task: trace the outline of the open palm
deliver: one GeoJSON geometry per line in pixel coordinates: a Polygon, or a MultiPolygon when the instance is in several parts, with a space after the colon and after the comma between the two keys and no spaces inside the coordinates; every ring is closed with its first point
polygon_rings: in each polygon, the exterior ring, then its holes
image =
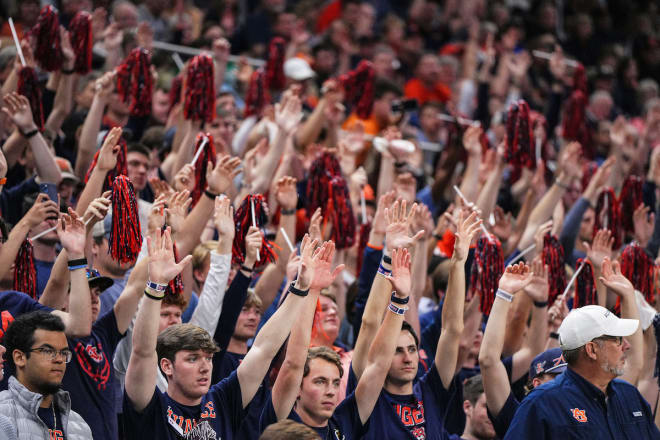
{"type": "Polygon", "coordinates": [[[530,270],[529,266],[524,263],[519,263],[515,265],[507,267],[499,282],[499,288],[511,294],[513,294],[521,290],[531,282],[533,275],[530,270]]]}
{"type": "Polygon", "coordinates": [[[386,241],[387,249],[391,250],[399,248],[407,248],[411,246],[424,235],[425,231],[419,231],[413,236],[409,236],[410,225],[417,208],[415,203],[411,209],[411,211],[406,217],[406,200],[395,202],[391,209],[385,209],[385,215],[386,221],[388,225],[386,229],[386,241]]]}
{"type": "Polygon", "coordinates": [[[392,252],[392,275],[387,278],[392,284],[393,288],[397,292],[398,296],[406,297],[410,295],[412,282],[411,279],[411,257],[410,252],[404,248],[402,249],[394,249],[392,252]]]}

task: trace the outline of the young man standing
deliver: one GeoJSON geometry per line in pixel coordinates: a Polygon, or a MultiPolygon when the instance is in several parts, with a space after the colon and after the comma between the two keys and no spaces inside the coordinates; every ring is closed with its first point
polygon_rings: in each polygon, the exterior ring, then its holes
{"type": "Polygon", "coordinates": [[[488,416],[485,394],[481,374],[468,378],[463,385],[463,390],[464,402],[463,406],[466,416],[466,426],[461,438],[464,440],[492,440],[496,438],[495,430],[488,416]]]}
{"type": "Polygon", "coordinates": [[[297,280],[289,289],[291,294],[271,319],[267,322],[235,373],[221,382],[211,386],[212,356],[217,347],[209,334],[197,326],[185,324],[170,327],[158,336],[158,319],[164,288],[190,261],[190,256],[175,264],[169,229],[161,236],[157,231],[154,242],[149,241],[149,273],[150,281],[137,316],[133,336],[133,347],[126,376],[124,403],[125,435],[127,439],[157,438],[174,440],[183,436],[207,439],[220,438],[224,440],[232,439],[239,428],[247,406],[259,388],[273,358],[289,333],[294,320],[289,318],[300,314],[318,262],[320,250],[313,254],[314,243],[306,235],[301,248],[302,259],[297,280]],[[168,379],[167,393],[161,393],[156,387],[157,364],[168,379]]]}

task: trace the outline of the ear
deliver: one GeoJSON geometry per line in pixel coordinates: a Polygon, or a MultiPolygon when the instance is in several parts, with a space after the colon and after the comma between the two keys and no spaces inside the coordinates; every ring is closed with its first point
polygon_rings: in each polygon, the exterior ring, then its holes
{"type": "Polygon", "coordinates": [[[193,276],[195,280],[196,281],[201,284],[204,280],[202,271],[199,269],[193,269],[193,276]]]}
{"type": "Polygon", "coordinates": [[[472,410],[473,408],[469,400],[464,400],[463,405],[463,410],[466,415],[467,416],[471,416],[472,410]]]}
{"type": "Polygon", "coordinates": [[[588,359],[596,361],[598,357],[596,353],[596,349],[595,348],[597,344],[595,343],[587,343],[584,347],[584,352],[588,359]]]}
{"type": "Polygon", "coordinates": [[[541,385],[541,380],[538,378],[533,378],[532,380],[532,384],[535,389],[541,385]]]}
{"type": "Polygon", "coordinates": [[[174,365],[172,361],[166,358],[162,358],[160,361],[160,365],[161,369],[166,377],[167,378],[171,377],[173,375],[174,365]]]}
{"type": "Polygon", "coordinates": [[[17,368],[21,367],[25,367],[27,360],[27,354],[17,349],[15,349],[12,353],[12,357],[15,364],[17,368]]]}

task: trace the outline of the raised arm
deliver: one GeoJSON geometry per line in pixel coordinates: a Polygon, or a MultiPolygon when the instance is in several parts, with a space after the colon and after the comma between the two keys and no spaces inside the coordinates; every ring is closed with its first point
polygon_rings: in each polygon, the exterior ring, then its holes
{"type": "MultiPolygon", "coordinates": [[[[614,242],[614,238],[609,230],[602,229],[597,232],[592,241],[591,245],[585,242],[584,244],[587,250],[587,258],[592,264],[594,274],[593,274],[596,284],[598,305],[604,307],[608,307],[608,292],[606,287],[600,279],[602,272],[602,266],[606,258],[612,259],[612,247],[614,242]]],[[[613,297],[610,306],[614,306],[615,299],[613,297]]]]}
{"type": "Polygon", "coordinates": [[[310,289],[310,293],[305,299],[303,311],[292,330],[287,347],[286,356],[272,390],[272,400],[278,420],[287,418],[296,401],[299,392],[311,338],[311,334],[315,312],[319,295],[321,290],[328,287],[343,269],[343,265],[338,266],[332,272],[331,268],[335,252],[334,242],[325,242],[321,250],[310,289]]]}
{"type": "MultiPolygon", "coordinates": [[[[237,374],[241,390],[243,407],[247,406],[253,398],[270,366],[272,360],[288,336],[296,317],[301,316],[305,303],[305,298],[295,293],[290,288],[290,293],[275,313],[266,323],[258,333],[253,345],[237,369],[237,374]]],[[[301,262],[297,279],[294,284],[295,292],[300,291],[307,295],[314,276],[314,271],[324,247],[312,251],[317,244],[316,239],[313,243],[307,234],[303,240],[301,247],[301,262]]]]}
{"type": "Polygon", "coordinates": [[[397,348],[397,343],[404,319],[403,313],[397,313],[398,308],[405,313],[406,307],[393,301],[407,301],[411,291],[411,257],[409,251],[405,248],[392,250],[392,274],[386,278],[390,283],[382,285],[383,290],[378,294],[385,295],[391,294],[391,303],[385,314],[383,321],[369,350],[367,364],[363,374],[358,383],[355,393],[356,401],[361,422],[365,424],[369,418],[379,397],[392,362],[393,356],[397,348]]]}
{"type": "Polygon", "coordinates": [[[476,200],[479,193],[479,175],[482,159],[482,149],[480,139],[482,132],[481,128],[477,126],[470,126],[465,132],[463,136],[463,144],[468,154],[467,163],[465,171],[461,182],[460,189],[468,200],[476,200]]]}
{"type": "MultiPolygon", "coordinates": [[[[137,315],[133,332],[132,350],[126,374],[125,391],[136,411],[140,412],[147,406],[153,395],[156,384],[156,377],[158,370],[158,360],[156,349],[161,301],[164,294],[155,290],[147,288],[137,315]]],[[[161,235],[161,231],[156,231],[153,238],[147,237],[149,257],[148,272],[150,281],[162,285],[168,284],[193,258],[188,255],[177,264],[174,258],[173,245],[169,228],[161,235]]]]}
{"type": "Polygon", "coordinates": [[[468,257],[470,244],[480,228],[482,221],[477,218],[477,214],[473,211],[465,220],[461,211],[456,231],[454,249],[451,260],[448,284],[442,312],[442,327],[435,356],[435,365],[444,387],[448,390],[457,368],[459,345],[464,325],[463,318],[465,298],[465,263],[468,257]]]}
{"type": "MultiPolygon", "coordinates": [[[[509,380],[506,370],[500,359],[502,354],[508,312],[512,301],[505,295],[496,295],[489,317],[479,353],[479,361],[488,408],[495,417],[499,414],[511,391],[509,380]]],[[[507,267],[499,282],[498,288],[513,296],[522,289],[527,283],[531,282],[532,275],[529,271],[529,267],[522,262],[516,265],[507,267]]]]}
{"type": "Polygon", "coordinates": [[[507,163],[504,162],[502,152],[504,148],[504,144],[502,142],[498,147],[495,157],[495,164],[479,194],[476,204],[482,211],[483,218],[489,218],[495,207],[499,191],[502,181],[502,176],[507,163]]]}
{"type": "Polygon", "coordinates": [[[64,73],[64,70],[70,71],[74,68],[75,56],[71,45],[69,32],[65,31],[63,27],[60,27],[61,43],[62,51],[64,58],[62,69],[59,73],[60,75],[52,109],[44,126],[53,133],[57,133],[60,129],[63,122],[71,112],[73,100],[73,87],[74,77],[72,73],[64,73]]]}

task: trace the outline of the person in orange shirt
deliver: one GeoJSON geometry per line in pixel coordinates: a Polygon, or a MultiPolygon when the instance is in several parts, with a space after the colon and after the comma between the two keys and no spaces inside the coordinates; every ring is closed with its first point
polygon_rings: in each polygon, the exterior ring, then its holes
{"type": "Polygon", "coordinates": [[[373,108],[370,116],[366,119],[360,119],[353,111],[342,125],[343,130],[349,130],[354,127],[356,123],[361,122],[364,127],[364,133],[370,135],[377,135],[383,130],[395,122],[396,117],[392,111],[392,102],[400,98],[402,94],[401,89],[395,84],[389,81],[381,79],[377,79],[374,85],[374,99],[373,108]]]}
{"type": "MultiPolygon", "coordinates": [[[[29,31],[36,22],[40,12],[40,2],[37,0],[26,0],[18,2],[19,12],[18,17],[13,17],[16,30],[19,40],[23,38],[26,31],[29,31]]],[[[0,37],[3,39],[12,39],[11,29],[8,22],[6,20],[0,29],[0,37]]]]}
{"type": "Polygon", "coordinates": [[[407,82],[404,89],[405,97],[417,99],[418,103],[422,105],[429,101],[446,102],[451,98],[451,92],[449,86],[441,81],[441,65],[439,57],[434,54],[429,53],[422,56],[419,61],[416,68],[416,76],[407,82]]]}

